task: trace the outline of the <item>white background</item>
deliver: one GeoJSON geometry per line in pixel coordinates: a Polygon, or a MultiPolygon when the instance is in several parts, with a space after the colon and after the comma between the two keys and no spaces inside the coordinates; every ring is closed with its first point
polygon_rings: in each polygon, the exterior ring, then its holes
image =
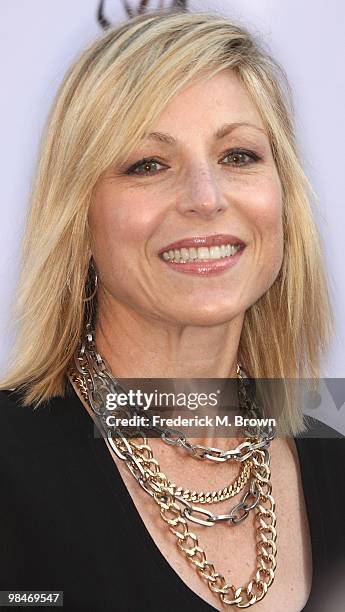
{"type": "MultiPolygon", "coordinates": [[[[345,100],[344,53],[343,49],[345,4],[339,0],[317,0],[301,2],[297,0],[200,0],[188,2],[190,10],[214,10],[241,21],[253,31],[261,35],[273,54],[285,68],[294,92],[297,132],[304,168],[318,196],[315,212],[326,250],[325,256],[337,324],[337,331],[330,353],[324,363],[323,377],[345,378],[344,340],[345,328],[344,222],[345,218],[344,116],[345,100]]],[[[28,193],[35,165],[40,134],[51,102],[67,68],[78,52],[102,31],[95,17],[99,0],[2,0],[0,6],[0,50],[3,91],[0,116],[2,137],[0,143],[1,167],[0,281],[1,291],[0,330],[0,372],[4,371],[14,332],[10,324],[10,309],[19,270],[19,252],[27,208],[28,193]]],[[[312,414],[345,433],[345,406],[335,405],[331,396],[312,414]]],[[[113,24],[124,18],[125,13],[120,0],[105,0],[105,14],[113,24]]],[[[342,395],[345,382],[338,380],[338,397],[342,395]]],[[[139,0],[128,0],[131,5],[137,5],[139,0]]],[[[157,0],[150,3],[152,9],[158,4],[157,0]]]]}

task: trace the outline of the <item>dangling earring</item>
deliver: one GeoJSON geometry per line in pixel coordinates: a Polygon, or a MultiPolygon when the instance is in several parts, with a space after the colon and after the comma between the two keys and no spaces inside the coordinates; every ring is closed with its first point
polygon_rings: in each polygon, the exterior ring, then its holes
{"type": "Polygon", "coordinates": [[[94,286],[91,295],[85,298],[83,298],[83,302],[87,302],[93,299],[97,291],[98,281],[98,276],[92,257],[90,261],[89,272],[87,281],[87,285],[88,284],[90,273],[90,268],[93,272],[93,284],[94,286]]]}

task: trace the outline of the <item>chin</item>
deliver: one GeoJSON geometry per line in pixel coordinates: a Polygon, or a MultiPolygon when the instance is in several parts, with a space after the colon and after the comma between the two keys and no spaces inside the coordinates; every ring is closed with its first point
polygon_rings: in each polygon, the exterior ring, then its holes
{"type": "Polygon", "coordinates": [[[198,307],[189,313],[181,313],[181,317],[177,316],[175,317],[176,321],[182,325],[199,326],[212,326],[225,324],[237,317],[244,316],[244,312],[242,310],[234,308],[218,308],[214,307],[210,308],[202,308],[198,307]]]}

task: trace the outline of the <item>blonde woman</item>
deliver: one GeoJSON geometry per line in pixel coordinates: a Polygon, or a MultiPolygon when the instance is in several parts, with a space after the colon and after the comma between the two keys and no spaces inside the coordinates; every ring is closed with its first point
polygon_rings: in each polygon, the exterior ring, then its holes
{"type": "Polygon", "coordinates": [[[313,220],[310,189],[298,158],[285,73],[245,28],[213,13],[156,12],[128,20],[93,42],[70,67],[57,94],[43,138],[23,249],[23,265],[17,300],[17,342],[7,376],[1,383],[1,521],[0,585],[2,590],[63,592],[64,609],[140,611],[156,609],[201,611],[253,606],[258,612],[338,609],[344,563],[344,483],[338,472],[344,457],[344,439],[335,439],[336,432],[312,419],[304,421],[301,405],[288,400],[279,419],[280,437],[263,431],[248,437],[219,438],[213,426],[191,440],[173,431],[152,438],[149,427],[135,439],[105,427],[105,400],[117,387],[118,379],[208,379],[237,379],[246,402],[250,396],[246,380],[316,378],[332,332],[332,316],[319,238],[313,220]]]}

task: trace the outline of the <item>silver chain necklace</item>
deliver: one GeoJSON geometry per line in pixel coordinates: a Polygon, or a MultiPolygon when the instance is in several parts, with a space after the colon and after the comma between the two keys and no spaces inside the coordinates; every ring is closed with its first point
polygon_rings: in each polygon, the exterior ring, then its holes
{"type": "MultiPolygon", "coordinates": [[[[107,394],[114,393],[126,392],[111,372],[109,366],[96,349],[94,337],[94,332],[88,323],[85,337],[74,357],[75,370],[79,376],[74,376],[74,380],[78,382],[84,391],[84,395],[97,418],[103,435],[107,437],[109,443],[114,452],[121,460],[126,461],[127,466],[140,485],[152,498],[156,491],[148,484],[143,472],[143,466],[133,452],[133,446],[128,441],[121,429],[117,428],[115,432],[106,425],[105,418],[108,412],[105,407],[107,394]]],[[[251,436],[253,440],[247,440],[238,445],[235,449],[223,450],[198,444],[193,444],[187,440],[186,435],[178,430],[151,424],[145,428],[159,434],[162,441],[172,446],[180,446],[196,459],[223,462],[229,461],[244,462],[250,458],[255,451],[263,451],[265,465],[269,466],[269,445],[274,436],[273,432],[269,431],[266,435],[258,436],[257,430],[251,436]]],[[[174,497],[183,507],[182,514],[185,518],[200,525],[211,526],[221,521],[226,521],[230,524],[237,525],[247,518],[249,511],[256,507],[260,499],[260,493],[256,479],[250,478],[249,486],[239,502],[226,514],[216,514],[206,509],[192,504],[176,491],[174,497]]],[[[120,408],[122,414],[127,418],[141,413],[140,409],[135,405],[120,408]]],[[[146,437],[142,430],[131,428],[131,436],[146,437]]],[[[242,397],[248,409],[248,398],[243,384],[241,388],[242,397]]],[[[257,411],[251,402],[251,415],[257,415],[257,411]]],[[[242,367],[241,371],[240,382],[246,375],[242,367]]]]}
{"type": "Polygon", "coordinates": [[[231,452],[191,444],[178,433],[167,430],[158,431],[163,441],[183,447],[195,458],[216,461],[228,461],[251,462],[249,488],[239,503],[226,514],[215,514],[203,508],[194,506],[178,492],[161,469],[158,461],[154,458],[145,433],[138,430],[136,440],[129,439],[119,430],[114,438],[112,430],[107,427],[104,418],[105,411],[104,403],[107,393],[115,393],[121,390],[109,367],[96,350],[93,333],[88,325],[86,336],[77,352],[68,372],[71,382],[77,384],[78,390],[93,412],[99,424],[103,435],[116,454],[124,463],[138,483],[158,506],[160,516],[176,539],[176,544],[181,553],[223,604],[240,608],[251,606],[263,599],[274,581],[277,555],[275,502],[272,493],[272,484],[270,480],[270,468],[269,445],[274,436],[273,432],[267,432],[260,436],[248,439],[231,452]],[[251,509],[256,515],[255,521],[256,543],[256,567],[254,575],[248,584],[238,587],[227,581],[208,559],[205,550],[201,547],[197,535],[188,528],[188,522],[207,527],[215,525],[221,521],[227,521],[229,525],[236,525],[246,519],[251,509]]]}
{"type": "MultiPolygon", "coordinates": [[[[126,393],[126,391],[112,374],[109,366],[104,358],[97,352],[93,331],[89,322],[86,327],[85,337],[79,349],[74,356],[74,366],[82,378],[86,388],[91,407],[95,414],[103,419],[107,413],[105,406],[108,394],[126,393]]],[[[155,425],[151,422],[146,428],[151,431],[159,434],[163,442],[171,446],[179,446],[194,457],[201,460],[206,459],[219,462],[224,462],[229,460],[240,461],[246,460],[254,450],[267,448],[270,442],[276,435],[269,424],[264,430],[258,426],[246,428],[245,433],[246,438],[260,439],[256,442],[245,441],[232,450],[223,450],[189,442],[185,434],[177,429],[155,425]]],[[[248,398],[247,385],[246,380],[247,376],[242,366],[238,364],[237,369],[240,384],[239,393],[240,404],[249,418],[258,418],[259,414],[254,398],[248,398]]],[[[139,417],[142,413],[141,409],[134,405],[120,408],[126,417],[135,415],[139,417]]]]}

